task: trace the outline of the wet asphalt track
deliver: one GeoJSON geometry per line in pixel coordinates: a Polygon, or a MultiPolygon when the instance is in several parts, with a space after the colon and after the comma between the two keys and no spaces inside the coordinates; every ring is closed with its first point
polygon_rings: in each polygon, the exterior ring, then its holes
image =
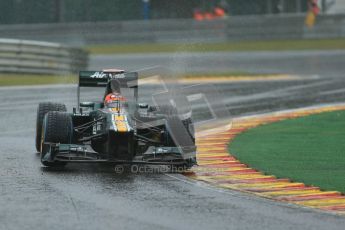
{"type": "MultiPolygon", "coordinates": [[[[114,172],[113,168],[94,165],[69,165],[62,171],[42,168],[34,148],[35,115],[37,103],[41,101],[65,101],[70,108],[76,101],[74,88],[70,86],[62,87],[17,87],[0,89],[0,168],[0,229],[165,229],[344,229],[345,218],[275,202],[232,191],[213,188],[199,182],[192,181],[178,174],[152,173],[127,173],[119,175],[114,172]]],[[[259,69],[271,69],[287,65],[291,59],[290,72],[311,75],[318,74],[319,78],[308,78],[297,81],[291,81],[244,83],[235,83],[218,85],[223,92],[231,112],[235,116],[258,113],[325,103],[345,102],[344,54],[311,56],[321,62],[330,62],[330,67],[325,66],[321,69],[305,64],[294,65],[296,60],[288,55],[281,63],[278,58],[274,63],[268,61],[262,64],[259,69]]],[[[255,52],[253,56],[258,55],[257,61],[244,59],[243,69],[255,70],[257,63],[265,59],[255,52]]],[[[90,66],[103,68],[108,63],[101,65],[103,57],[95,57],[90,66]]],[[[301,60],[309,63],[308,57],[304,56],[301,60]]],[[[204,65],[194,65],[201,69],[204,65]]],[[[236,58],[229,55],[229,59],[236,58]]]]}

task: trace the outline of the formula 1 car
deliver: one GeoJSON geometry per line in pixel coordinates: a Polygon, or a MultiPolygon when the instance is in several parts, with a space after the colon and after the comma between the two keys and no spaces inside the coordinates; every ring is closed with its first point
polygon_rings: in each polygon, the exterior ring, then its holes
{"type": "Polygon", "coordinates": [[[64,104],[48,102],[40,103],[37,110],[36,137],[36,149],[41,155],[41,161],[44,166],[63,166],[69,162],[105,162],[117,164],[149,164],[182,166],[188,169],[196,164],[196,150],[193,123],[191,117],[191,112],[181,115],[176,107],[171,104],[158,106],[138,103],[138,72],[127,72],[120,70],[112,69],[100,71],[80,71],[77,96],[78,106],[73,108],[73,112],[68,113],[64,104]],[[105,87],[105,92],[102,101],[94,102],[80,102],[80,93],[81,87],[105,87]],[[127,97],[122,94],[124,89],[134,97],[127,97]]]}

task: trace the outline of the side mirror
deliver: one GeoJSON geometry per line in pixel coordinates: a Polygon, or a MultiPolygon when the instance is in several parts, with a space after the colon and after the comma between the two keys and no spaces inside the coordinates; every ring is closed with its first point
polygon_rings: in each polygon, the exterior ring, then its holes
{"type": "Polygon", "coordinates": [[[148,109],[148,104],[146,103],[139,103],[138,106],[140,109],[148,109]]]}
{"type": "Polygon", "coordinates": [[[80,105],[80,107],[87,107],[92,108],[96,105],[95,104],[94,102],[81,102],[80,105]]]}

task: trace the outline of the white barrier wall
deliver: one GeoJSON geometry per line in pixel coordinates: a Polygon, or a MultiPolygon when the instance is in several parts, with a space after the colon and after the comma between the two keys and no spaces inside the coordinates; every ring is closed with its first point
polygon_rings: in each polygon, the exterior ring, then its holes
{"type": "Polygon", "coordinates": [[[65,74],[78,72],[79,70],[87,68],[88,58],[88,53],[80,49],[68,47],[60,44],[54,43],[12,39],[0,39],[0,73],[4,73],[8,72],[19,73],[46,74],[65,74]]]}

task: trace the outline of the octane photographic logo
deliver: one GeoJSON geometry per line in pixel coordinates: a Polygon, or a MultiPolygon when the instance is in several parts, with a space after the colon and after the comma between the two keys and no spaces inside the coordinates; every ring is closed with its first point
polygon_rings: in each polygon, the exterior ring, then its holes
{"type": "Polygon", "coordinates": [[[134,174],[152,174],[171,173],[183,173],[185,170],[185,168],[181,166],[173,166],[175,165],[169,166],[158,166],[154,167],[147,165],[131,165],[127,167],[126,167],[122,165],[116,165],[114,168],[114,172],[117,174],[129,173],[134,174]]]}

